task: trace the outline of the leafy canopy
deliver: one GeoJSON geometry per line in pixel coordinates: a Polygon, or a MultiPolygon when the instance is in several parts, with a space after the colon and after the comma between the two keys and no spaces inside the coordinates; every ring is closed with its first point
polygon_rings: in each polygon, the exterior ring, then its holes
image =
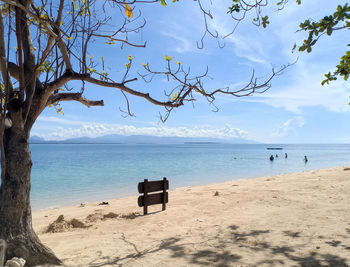
{"type": "MultiPolygon", "coordinates": [[[[294,44],[293,51],[297,48],[299,52],[307,51],[307,53],[311,53],[313,48],[323,35],[331,36],[336,31],[342,30],[350,28],[350,7],[347,2],[346,4],[339,4],[333,13],[316,21],[312,19],[307,19],[299,25],[299,31],[305,31],[308,35],[301,45],[294,44]]],[[[268,16],[263,15],[262,8],[268,5],[268,1],[256,0],[252,3],[244,0],[233,0],[231,6],[228,7],[227,13],[231,15],[238,23],[245,18],[247,13],[251,11],[254,11],[256,15],[253,19],[253,23],[258,26],[263,26],[265,29],[270,22],[268,16]]],[[[339,63],[336,67],[334,71],[331,71],[326,74],[324,79],[321,84],[323,85],[332,81],[337,80],[338,77],[342,77],[345,81],[348,80],[350,72],[350,51],[348,50],[341,58],[339,63]]],[[[282,10],[289,0],[281,0],[276,3],[278,10],[282,10]]],[[[302,4],[302,0],[295,0],[298,5],[302,4]]],[[[350,47],[350,44],[346,45],[350,47]]]]}

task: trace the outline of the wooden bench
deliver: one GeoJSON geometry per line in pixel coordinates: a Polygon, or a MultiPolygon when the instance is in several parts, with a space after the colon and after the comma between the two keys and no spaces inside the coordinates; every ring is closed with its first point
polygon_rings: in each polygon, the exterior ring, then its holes
{"type": "Polygon", "coordinates": [[[144,179],[144,182],[140,182],[138,185],[138,192],[142,194],[143,192],[143,195],[139,196],[138,201],[138,203],[139,207],[143,207],[144,209],[144,215],[148,215],[148,206],[152,205],[161,204],[163,212],[166,208],[166,203],[168,203],[168,192],[165,191],[169,189],[169,182],[165,176],[163,180],[153,181],[148,181],[148,179],[144,179]],[[157,192],[157,191],[163,191],[159,193],[154,193],[152,192],[157,192]],[[154,194],[148,194],[150,193],[154,194]]]}

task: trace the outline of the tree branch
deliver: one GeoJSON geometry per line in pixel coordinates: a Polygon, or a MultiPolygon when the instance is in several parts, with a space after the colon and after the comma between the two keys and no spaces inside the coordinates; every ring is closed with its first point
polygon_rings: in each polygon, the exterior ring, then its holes
{"type": "MultiPolygon", "coordinates": [[[[54,38],[57,42],[63,58],[66,65],[66,69],[69,70],[73,70],[72,65],[69,56],[66,44],[62,38],[61,33],[60,26],[53,22],[49,20],[46,20],[40,19],[40,17],[31,13],[29,14],[34,15],[34,17],[38,18],[39,21],[43,21],[43,24],[46,26],[45,29],[48,30],[49,35],[54,38]],[[53,30],[51,30],[49,26],[46,24],[50,24],[53,28],[53,30]]],[[[61,1],[60,4],[58,16],[57,21],[61,22],[60,21],[62,17],[62,14],[64,1],[61,1]]],[[[39,12],[36,7],[32,4],[33,9],[39,14],[39,12]]]]}
{"type": "Polygon", "coordinates": [[[16,7],[15,9],[16,17],[16,31],[17,47],[18,53],[17,53],[19,68],[19,77],[20,91],[19,98],[22,103],[24,100],[24,96],[25,80],[24,72],[23,51],[23,42],[22,37],[24,33],[24,31],[22,31],[22,25],[23,23],[21,22],[22,18],[22,10],[16,7]]]}
{"type": "Polygon", "coordinates": [[[10,76],[14,78],[18,81],[19,81],[20,77],[20,70],[18,65],[12,62],[8,62],[8,69],[10,76]]]}
{"type": "Polygon", "coordinates": [[[66,73],[56,80],[50,83],[45,86],[46,90],[51,92],[59,88],[64,85],[70,81],[76,80],[80,80],[84,81],[104,87],[117,88],[121,90],[130,94],[144,98],[155,105],[173,107],[178,107],[184,104],[182,103],[173,103],[170,101],[165,102],[156,100],[149,95],[149,93],[143,93],[132,89],[126,86],[125,83],[119,83],[103,81],[97,79],[90,76],[90,74],[80,74],[75,72],[71,72],[67,71],[66,73]]]}
{"type": "Polygon", "coordinates": [[[84,98],[81,93],[61,93],[50,96],[50,97],[47,102],[47,105],[49,105],[63,101],[76,101],[81,103],[89,107],[94,106],[104,106],[104,101],[102,100],[95,101],[84,98]]]}
{"type": "Polygon", "coordinates": [[[13,86],[10,77],[8,67],[8,63],[6,55],[6,49],[5,32],[4,28],[3,13],[2,11],[4,6],[0,5],[0,66],[6,92],[6,94],[8,97],[13,90],[13,86]]]}
{"type": "Polygon", "coordinates": [[[63,86],[70,81],[77,80],[84,80],[84,78],[90,76],[90,74],[81,74],[71,71],[66,71],[62,76],[52,82],[48,83],[44,85],[46,91],[51,92],[58,89],[63,86]]]}
{"type": "Polygon", "coordinates": [[[153,98],[148,94],[150,93],[143,93],[139,91],[134,90],[126,86],[125,83],[119,83],[103,81],[94,78],[90,76],[83,78],[84,81],[104,87],[117,88],[132,95],[133,95],[144,98],[153,104],[161,106],[170,107],[178,107],[183,105],[183,103],[182,102],[178,103],[174,103],[170,101],[160,101],[153,98]]]}

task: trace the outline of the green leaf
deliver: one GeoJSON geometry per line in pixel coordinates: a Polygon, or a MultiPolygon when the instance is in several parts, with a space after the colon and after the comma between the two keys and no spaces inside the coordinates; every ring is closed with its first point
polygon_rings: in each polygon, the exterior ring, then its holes
{"type": "Polygon", "coordinates": [[[306,51],[304,50],[308,47],[304,45],[303,45],[299,47],[299,52],[301,52],[306,51]]]}
{"type": "Polygon", "coordinates": [[[267,26],[267,24],[271,23],[268,21],[268,16],[264,16],[263,18],[262,16],[262,24],[265,29],[267,26]]]}
{"type": "Polygon", "coordinates": [[[327,35],[331,36],[329,35],[331,35],[333,30],[332,27],[328,27],[327,30],[327,35]]]}
{"type": "Polygon", "coordinates": [[[165,55],[165,59],[166,61],[170,61],[173,60],[174,57],[173,56],[169,57],[168,55],[165,55]]]}

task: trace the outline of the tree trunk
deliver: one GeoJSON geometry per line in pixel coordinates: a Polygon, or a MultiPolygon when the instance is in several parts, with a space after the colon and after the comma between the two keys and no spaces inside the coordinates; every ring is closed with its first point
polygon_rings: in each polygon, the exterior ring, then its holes
{"type": "Polygon", "coordinates": [[[22,257],[27,261],[26,265],[31,266],[42,264],[61,264],[61,262],[48,247],[42,244],[32,228],[32,219],[30,202],[31,176],[31,169],[32,165],[31,154],[29,144],[29,133],[25,133],[23,128],[19,131],[18,127],[13,127],[5,131],[4,144],[6,159],[6,165],[5,178],[0,189],[0,238],[4,239],[7,243],[6,254],[6,260],[15,257],[22,257]]]}

